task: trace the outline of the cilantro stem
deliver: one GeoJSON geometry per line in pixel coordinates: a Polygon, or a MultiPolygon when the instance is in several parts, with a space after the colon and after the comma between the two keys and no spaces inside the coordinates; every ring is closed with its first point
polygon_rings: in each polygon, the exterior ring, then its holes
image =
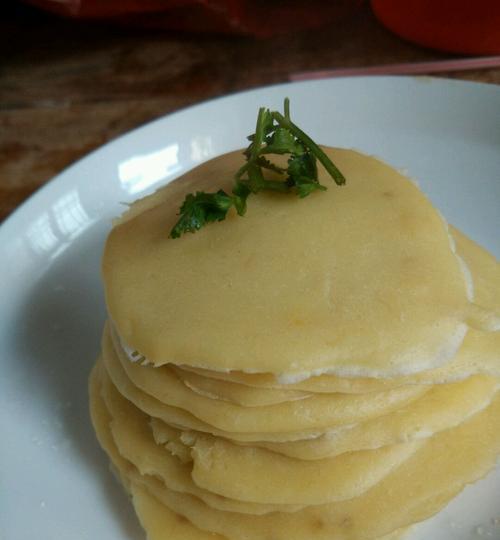
{"type": "Polygon", "coordinates": [[[263,188],[266,189],[279,192],[289,192],[290,190],[288,186],[285,182],[281,181],[271,180],[264,180],[263,188]]]}
{"type": "Polygon", "coordinates": [[[312,139],[299,128],[293,122],[276,111],[272,113],[273,117],[278,123],[282,127],[288,130],[305,144],[314,154],[334,180],[337,185],[341,185],[345,184],[345,178],[338,168],[336,167],[324,152],[312,139]]]}
{"type": "Polygon", "coordinates": [[[256,159],[261,149],[264,138],[264,117],[266,109],[262,107],[259,110],[256,126],[255,137],[252,143],[251,152],[251,158],[256,159]]]}
{"type": "Polygon", "coordinates": [[[289,120],[290,120],[290,101],[288,97],[286,97],[284,101],[284,114],[286,119],[289,120]]]}
{"type": "Polygon", "coordinates": [[[236,172],[235,177],[236,180],[239,180],[248,169],[250,165],[250,162],[247,161],[240,169],[236,172]]]}

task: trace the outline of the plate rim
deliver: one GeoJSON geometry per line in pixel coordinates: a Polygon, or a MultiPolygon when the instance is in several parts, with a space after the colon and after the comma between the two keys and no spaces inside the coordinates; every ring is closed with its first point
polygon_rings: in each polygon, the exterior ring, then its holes
{"type": "Polygon", "coordinates": [[[50,190],[60,186],[63,182],[71,182],[71,172],[83,164],[96,158],[99,154],[107,151],[112,146],[123,142],[128,138],[135,137],[142,131],[148,130],[155,124],[200,108],[204,108],[225,101],[280,88],[325,85],[335,85],[337,81],[363,84],[368,81],[378,83],[391,82],[412,84],[419,85],[423,83],[435,83],[446,86],[453,86],[484,91],[497,92],[500,98],[500,86],[493,83],[423,75],[412,76],[402,75],[389,75],[371,76],[360,76],[332,77],[322,79],[311,79],[300,81],[288,81],[232,92],[190,104],[147,121],[114,137],[73,161],[47,180],[17,206],[0,224],[0,238],[21,218],[24,213],[29,212],[30,207],[36,204],[38,200],[50,190]]]}

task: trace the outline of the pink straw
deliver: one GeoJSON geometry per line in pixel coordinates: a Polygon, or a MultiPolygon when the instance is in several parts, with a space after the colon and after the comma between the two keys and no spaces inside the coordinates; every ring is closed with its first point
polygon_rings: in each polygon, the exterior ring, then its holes
{"type": "Polygon", "coordinates": [[[337,77],[372,75],[401,75],[405,74],[414,75],[441,72],[462,71],[500,67],[500,56],[487,56],[489,57],[468,58],[451,60],[393,64],[350,68],[344,68],[293,73],[289,75],[289,80],[296,81],[337,77]]]}

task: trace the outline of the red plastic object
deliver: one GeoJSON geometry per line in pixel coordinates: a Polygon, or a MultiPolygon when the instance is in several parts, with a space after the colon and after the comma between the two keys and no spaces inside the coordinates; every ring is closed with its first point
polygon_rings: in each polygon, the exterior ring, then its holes
{"type": "Polygon", "coordinates": [[[432,48],[447,51],[470,54],[500,54],[500,0],[372,0],[372,8],[378,19],[389,29],[404,39],[432,48]]]}
{"type": "Polygon", "coordinates": [[[63,16],[80,19],[110,20],[136,26],[142,26],[194,32],[199,32],[243,34],[264,37],[319,27],[337,20],[341,18],[360,6],[363,0],[334,0],[327,2],[323,0],[288,0],[284,1],[254,0],[24,0],[25,2],[63,16]]]}

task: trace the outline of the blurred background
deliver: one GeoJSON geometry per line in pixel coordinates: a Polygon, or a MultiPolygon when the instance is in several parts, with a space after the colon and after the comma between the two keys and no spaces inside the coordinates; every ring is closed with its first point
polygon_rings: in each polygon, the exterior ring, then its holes
{"type": "Polygon", "coordinates": [[[3,3],[0,28],[0,222],[39,187],[72,162],[111,139],[150,120],[195,103],[226,94],[265,85],[301,79],[368,74],[402,74],[444,76],[500,85],[500,2],[496,0],[373,0],[303,1],[215,0],[32,0],[24,2],[9,0],[3,3]]]}

